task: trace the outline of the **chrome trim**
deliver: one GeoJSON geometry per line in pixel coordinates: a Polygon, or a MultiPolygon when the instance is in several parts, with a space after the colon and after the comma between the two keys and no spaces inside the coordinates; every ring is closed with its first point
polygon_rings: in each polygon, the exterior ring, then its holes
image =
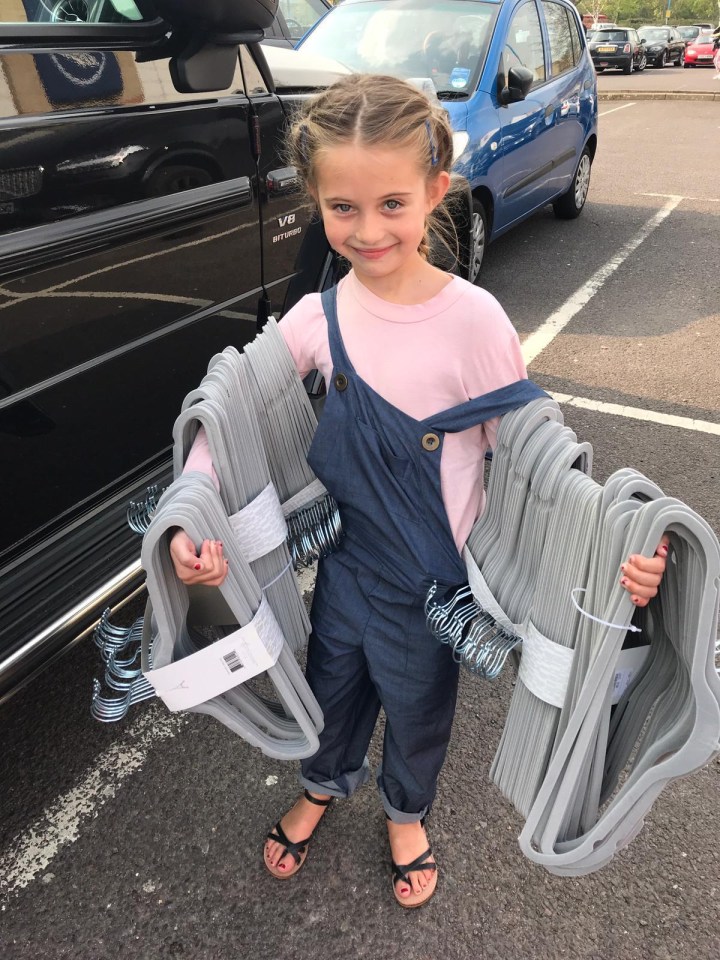
{"type": "MultiPolygon", "coordinates": [[[[6,659],[0,662],[0,677],[19,663],[32,651],[46,642],[53,636],[71,629],[74,622],[80,620],[87,611],[101,604],[115,592],[127,585],[142,572],[142,565],[138,559],[81,601],[6,659]]],[[[83,630],[71,643],[77,642],[94,629],[95,623],[83,630]]],[[[131,596],[145,587],[143,583],[131,596]]]]}

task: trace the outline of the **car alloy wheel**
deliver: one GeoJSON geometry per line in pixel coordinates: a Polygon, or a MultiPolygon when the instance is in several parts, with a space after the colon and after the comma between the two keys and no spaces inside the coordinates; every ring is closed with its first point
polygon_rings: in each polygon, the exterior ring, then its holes
{"type": "Polygon", "coordinates": [[[553,209],[557,217],[561,219],[574,219],[579,216],[583,208],[588,194],[590,181],[592,161],[588,147],[585,147],[580,157],[572,183],[567,191],[553,202],[553,209]]]}
{"type": "Polygon", "coordinates": [[[60,0],[51,9],[50,19],[54,22],[67,23],[85,23],[89,21],[89,4],[84,0],[60,0]]]}
{"type": "Polygon", "coordinates": [[[469,269],[469,279],[473,284],[478,279],[487,243],[487,217],[484,206],[480,200],[473,198],[472,227],[472,236],[473,246],[469,269]]]}
{"type": "Polygon", "coordinates": [[[647,57],[644,53],[641,57],[637,66],[637,72],[643,72],[647,65],[647,57]]]}

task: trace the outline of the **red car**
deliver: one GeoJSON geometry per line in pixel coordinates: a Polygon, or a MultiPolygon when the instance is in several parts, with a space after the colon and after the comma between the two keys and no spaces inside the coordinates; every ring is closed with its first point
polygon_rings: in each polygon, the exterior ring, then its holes
{"type": "Polygon", "coordinates": [[[687,68],[691,66],[713,66],[713,58],[715,54],[717,41],[710,35],[700,35],[686,47],[684,57],[684,67],[687,68]]]}

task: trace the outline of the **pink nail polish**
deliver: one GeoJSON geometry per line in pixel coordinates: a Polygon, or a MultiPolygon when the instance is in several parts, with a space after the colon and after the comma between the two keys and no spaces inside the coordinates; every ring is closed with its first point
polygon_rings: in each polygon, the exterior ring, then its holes
{"type": "Polygon", "coordinates": [[[627,586],[628,582],[629,582],[627,578],[623,577],[620,582],[622,586],[627,586]]]}

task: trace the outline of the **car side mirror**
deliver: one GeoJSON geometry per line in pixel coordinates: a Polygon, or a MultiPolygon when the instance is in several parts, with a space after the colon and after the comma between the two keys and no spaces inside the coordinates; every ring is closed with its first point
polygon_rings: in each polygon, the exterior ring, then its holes
{"type": "Polygon", "coordinates": [[[225,89],[231,85],[237,63],[237,44],[259,42],[263,37],[265,28],[269,27],[277,13],[278,0],[203,0],[202,4],[194,0],[154,0],[154,4],[161,16],[171,24],[173,31],[170,71],[175,88],[180,92],[206,92],[225,89]]]}
{"type": "Polygon", "coordinates": [[[499,92],[499,100],[502,105],[507,105],[512,102],[518,102],[525,99],[531,87],[534,80],[534,75],[528,68],[521,66],[514,66],[509,69],[508,74],[507,85],[499,92]]]}
{"type": "Polygon", "coordinates": [[[641,37],[640,42],[641,45],[646,43],[646,39],[641,37]]]}

